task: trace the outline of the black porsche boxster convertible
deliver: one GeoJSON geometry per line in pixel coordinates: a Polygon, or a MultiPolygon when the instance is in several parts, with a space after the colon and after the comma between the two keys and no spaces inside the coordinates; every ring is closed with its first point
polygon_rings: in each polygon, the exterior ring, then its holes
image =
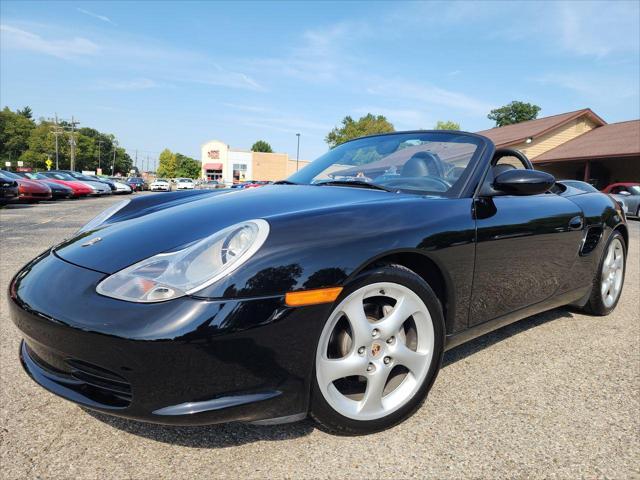
{"type": "Polygon", "coordinates": [[[294,421],[311,415],[324,429],[341,434],[363,434],[387,428],[410,416],[423,402],[438,373],[444,351],[501,326],[548,309],[569,305],[603,316],[615,309],[623,286],[628,238],[626,219],[618,204],[605,194],[585,192],[560,183],[547,173],[534,170],[526,157],[517,150],[497,150],[489,138],[461,132],[415,131],[360,138],[340,145],[284,181],[257,189],[177,192],[139,197],[116,204],[86,225],[74,237],[46,251],[23,268],[10,283],[12,318],[25,337],[19,353],[26,372],[45,389],[94,410],[145,421],[182,425],[240,421],[264,424],[294,421]]]}

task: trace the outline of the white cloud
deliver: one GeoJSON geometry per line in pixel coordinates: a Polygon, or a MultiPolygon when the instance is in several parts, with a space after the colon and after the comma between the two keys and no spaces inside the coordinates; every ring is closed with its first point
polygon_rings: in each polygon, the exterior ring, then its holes
{"type": "Polygon", "coordinates": [[[372,95],[389,98],[401,98],[418,102],[425,107],[429,105],[438,105],[476,115],[484,115],[494,107],[491,104],[471,97],[465,94],[449,90],[424,82],[415,82],[398,79],[387,80],[379,79],[371,79],[366,91],[372,95]]]}
{"type": "Polygon", "coordinates": [[[81,8],[77,8],[77,11],[91,17],[98,19],[102,21],[113,25],[116,26],[116,25],[109,17],[102,15],[97,14],[81,8]]]}
{"type": "Polygon", "coordinates": [[[567,51],[581,55],[589,55],[601,57],[617,52],[640,51],[640,2],[634,1],[630,2],[564,2],[557,5],[558,13],[555,17],[556,21],[551,18],[550,26],[558,30],[558,38],[562,47],[567,51]]]}
{"type": "Polygon", "coordinates": [[[167,85],[160,84],[154,80],[146,78],[138,78],[136,79],[128,80],[108,81],[104,81],[99,84],[99,88],[119,90],[142,90],[156,88],[167,85]]]}
{"type": "Polygon", "coordinates": [[[581,72],[579,73],[548,73],[532,78],[532,80],[542,85],[550,85],[560,87],[573,92],[584,97],[588,100],[596,98],[600,100],[616,101],[638,95],[638,87],[627,79],[616,76],[597,74],[590,72],[581,72]]]}
{"type": "Polygon", "coordinates": [[[222,105],[230,108],[242,111],[251,112],[259,112],[261,113],[269,111],[269,110],[263,107],[252,105],[247,105],[224,102],[222,105]]]}
{"type": "Polygon", "coordinates": [[[422,111],[411,109],[390,108],[379,106],[368,106],[355,108],[355,112],[360,115],[365,115],[369,113],[376,115],[383,115],[398,129],[404,130],[430,128],[434,122],[422,111]]]}
{"type": "Polygon", "coordinates": [[[341,22],[335,24],[303,32],[297,45],[291,48],[282,55],[278,57],[255,59],[247,62],[249,67],[268,75],[293,77],[310,83],[321,84],[331,84],[340,81],[354,70],[354,65],[361,63],[356,53],[347,53],[355,51],[358,40],[365,38],[370,34],[370,29],[365,23],[357,22],[341,22]]]}
{"type": "Polygon", "coordinates": [[[96,55],[100,49],[98,45],[88,39],[77,37],[70,39],[46,39],[36,34],[5,24],[0,24],[0,31],[2,38],[3,48],[32,51],[61,58],[68,59],[80,56],[85,56],[96,55]]]}
{"type": "Polygon", "coordinates": [[[254,79],[244,73],[228,70],[216,65],[213,69],[208,71],[204,70],[193,69],[189,75],[184,75],[184,71],[175,79],[180,81],[214,86],[218,86],[251,90],[259,91],[264,90],[264,87],[254,79]]]}

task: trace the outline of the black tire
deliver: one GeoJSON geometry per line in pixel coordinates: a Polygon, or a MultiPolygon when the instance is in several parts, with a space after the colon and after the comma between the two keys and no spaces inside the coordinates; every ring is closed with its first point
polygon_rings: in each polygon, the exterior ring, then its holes
{"type": "Polygon", "coordinates": [[[360,288],[369,284],[380,282],[390,282],[402,285],[410,289],[420,297],[427,307],[432,319],[434,331],[434,352],[429,370],[420,388],[408,402],[400,408],[385,417],[368,421],[355,420],[344,416],[335,411],[324,398],[317,381],[315,365],[313,371],[313,376],[310,415],[322,430],[334,434],[349,436],[370,434],[390,428],[400,423],[412,415],[424,402],[440,370],[444,348],[445,334],[444,320],[441,303],[429,285],[419,276],[409,269],[399,265],[390,264],[373,268],[361,274],[346,286],[340,296],[335,303],[335,307],[346,297],[360,288]]]}
{"type": "Polygon", "coordinates": [[[607,254],[608,248],[614,239],[618,239],[622,244],[624,255],[624,268],[623,272],[626,273],[626,265],[627,247],[623,237],[619,231],[614,231],[610,236],[604,248],[594,276],[591,293],[588,301],[583,310],[587,313],[599,316],[605,316],[610,314],[616,307],[622,294],[624,283],[624,273],[622,279],[622,284],[620,288],[620,292],[614,303],[609,308],[604,304],[600,290],[600,286],[602,278],[602,266],[607,254]]]}

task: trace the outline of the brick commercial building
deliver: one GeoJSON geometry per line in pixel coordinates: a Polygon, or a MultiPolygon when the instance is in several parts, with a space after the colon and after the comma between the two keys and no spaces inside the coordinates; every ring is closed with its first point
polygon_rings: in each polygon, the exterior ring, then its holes
{"type": "Polygon", "coordinates": [[[264,180],[275,181],[284,179],[293,174],[296,170],[307,165],[310,161],[291,159],[287,153],[266,153],[243,150],[233,149],[223,142],[213,140],[201,145],[201,156],[202,166],[201,179],[222,181],[228,184],[251,180],[259,181],[264,180]]]}
{"type": "Polygon", "coordinates": [[[575,179],[587,181],[600,188],[614,182],[640,182],[640,120],[635,120],[609,124],[590,109],[576,111],[478,132],[492,139],[498,148],[503,147],[515,148],[522,151],[529,157],[536,168],[550,173],[559,179],[575,179]]]}

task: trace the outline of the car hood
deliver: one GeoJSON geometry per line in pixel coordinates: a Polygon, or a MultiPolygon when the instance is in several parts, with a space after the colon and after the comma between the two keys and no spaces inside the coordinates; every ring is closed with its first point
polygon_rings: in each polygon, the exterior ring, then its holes
{"type": "Polygon", "coordinates": [[[50,188],[53,190],[64,191],[72,191],[72,188],[66,185],[58,183],[54,181],[48,180],[39,180],[42,184],[46,184],[50,188]]]}
{"type": "Polygon", "coordinates": [[[99,191],[110,190],[109,186],[106,184],[102,182],[95,180],[97,181],[81,180],[76,180],[79,182],[90,185],[94,187],[99,191]]]}
{"type": "Polygon", "coordinates": [[[122,220],[79,235],[55,247],[56,255],[71,263],[103,273],[113,273],[141,260],[160,253],[176,249],[210,235],[228,226],[247,220],[261,218],[268,221],[284,215],[295,215],[316,210],[331,209],[359,203],[393,201],[402,197],[413,196],[359,188],[344,187],[289,185],[272,185],[261,188],[242,190],[220,190],[216,192],[205,191],[182,202],[169,202],[166,208],[155,208],[131,219],[132,213],[128,212],[122,220]]]}
{"type": "Polygon", "coordinates": [[[46,192],[51,190],[46,184],[33,180],[23,179],[16,179],[19,185],[32,191],[39,192],[46,192]]]}

